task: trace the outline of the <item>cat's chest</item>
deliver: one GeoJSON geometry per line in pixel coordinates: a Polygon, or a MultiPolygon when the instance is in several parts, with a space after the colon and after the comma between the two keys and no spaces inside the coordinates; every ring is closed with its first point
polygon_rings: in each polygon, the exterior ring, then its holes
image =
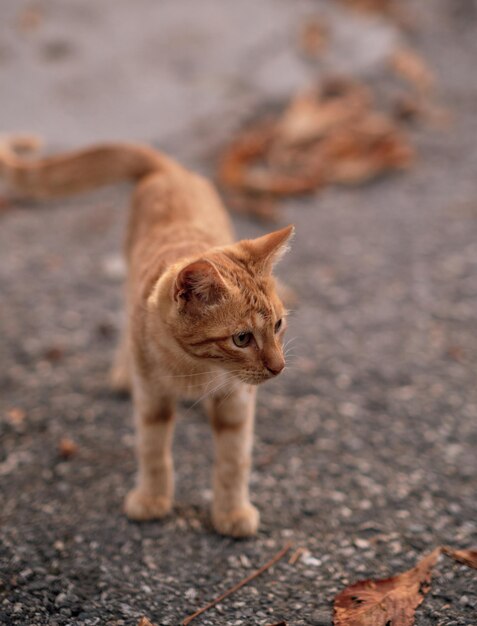
{"type": "Polygon", "coordinates": [[[179,398],[198,401],[218,394],[227,393],[237,384],[230,372],[220,371],[209,371],[197,373],[177,373],[165,372],[160,377],[162,386],[163,385],[179,398]]]}

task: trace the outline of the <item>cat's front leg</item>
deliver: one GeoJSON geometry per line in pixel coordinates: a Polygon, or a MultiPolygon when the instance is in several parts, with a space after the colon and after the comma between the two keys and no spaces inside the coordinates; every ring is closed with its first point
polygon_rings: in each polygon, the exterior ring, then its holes
{"type": "Polygon", "coordinates": [[[135,384],[134,395],[138,466],[138,471],[136,487],[129,492],[125,500],[124,508],[127,515],[130,519],[142,521],[162,518],[171,510],[173,502],[174,481],[172,453],[172,443],[174,427],[175,409],[175,400],[165,394],[158,394],[156,390],[149,389],[148,385],[142,381],[135,384]]]}
{"type": "Polygon", "coordinates": [[[250,502],[248,486],[251,462],[256,392],[255,387],[243,384],[229,395],[213,398],[210,407],[211,419],[215,444],[215,462],[213,476],[213,493],[212,519],[215,529],[222,534],[235,537],[244,537],[256,534],[259,523],[259,512],[250,502]]]}

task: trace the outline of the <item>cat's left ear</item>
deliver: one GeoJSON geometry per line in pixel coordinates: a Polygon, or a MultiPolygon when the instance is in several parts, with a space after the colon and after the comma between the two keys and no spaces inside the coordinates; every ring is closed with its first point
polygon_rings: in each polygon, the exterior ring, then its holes
{"type": "Polygon", "coordinates": [[[265,274],[270,273],[275,265],[289,249],[289,243],[294,234],[295,230],[294,225],[290,225],[284,228],[255,239],[242,242],[244,246],[251,256],[251,260],[259,272],[265,274]]]}

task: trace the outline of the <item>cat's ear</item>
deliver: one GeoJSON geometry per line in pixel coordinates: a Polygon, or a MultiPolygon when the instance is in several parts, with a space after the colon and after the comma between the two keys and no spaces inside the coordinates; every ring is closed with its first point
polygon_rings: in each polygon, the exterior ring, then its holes
{"type": "Polygon", "coordinates": [[[200,259],[192,262],[180,270],[176,278],[174,286],[173,295],[175,301],[179,303],[189,302],[194,300],[204,304],[215,304],[226,294],[226,286],[217,268],[209,261],[205,259],[200,259]]]}
{"type": "Polygon", "coordinates": [[[289,242],[293,235],[295,230],[293,224],[284,228],[255,239],[243,242],[251,257],[251,261],[258,271],[263,274],[270,273],[275,265],[287,251],[289,247],[289,242]]]}

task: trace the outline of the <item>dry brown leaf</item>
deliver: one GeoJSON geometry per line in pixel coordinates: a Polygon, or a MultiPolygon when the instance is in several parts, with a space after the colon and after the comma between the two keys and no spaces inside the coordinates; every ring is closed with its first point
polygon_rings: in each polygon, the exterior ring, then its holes
{"type": "Polygon", "coordinates": [[[222,182],[229,187],[234,188],[242,188],[246,186],[246,182],[244,179],[244,170],[248,164],[262,157],[266,152],[273,137],[274,129],[274,125],[269,122],[261,122],[249,130],[242,133],[231,145],[222,157],[219,166],[219,176],[222,182]]]}
{"type": "Polygon", "coordinates": [[[393,13],[395,9],[395,0],[341,0],[342,3],[354,9],[369,12],[382,13],[386,14],[393,13]]]}
{"type": "Polygon", "coordinates": [[[6,212],[12,209],[12,205],[10,200],[4,196],[0,196],[0,213],[6,212]]]}
{"type": "Polygon", "coordinates": [[[377,115],[369,115],[358,123],[335,133],[326,143],[324,157],[329,164],[329,182],[344,184],[357,184],[365,182],[374,178],[384,171],[407,168],[411,164],[414,157],[414,152],[406,136],[385,118],[377,115]]]}
{"type": "Polygon", "coordinates": [[[421,94],[428,94],[435,88],[435,76],[425,60],[415,51],[409,48],[403,48],[394,52],[390,58],[390,65],[394,72],[402,78],[413,85],[421,94]]]}
{"type": "Polygon", "coordinates": [[[472,568],[477,569],[477,549],[468,549],[456,550],[446,546],[441,549],[445,554],[459,562],[468,566],[472,568]]]}
{"type": "Polygon", "coordinates": [[[299,38],[299,48],[304,55],[311,58],[315,58],[323,54],[327,47],[329,42],[329,31],[327,25],[322,21],[316,18],[310,18],[303,24],[299,38]]]}
{"type": "Polygon", "coordinates": [[[7,411],[7,417],[8,421],[12,424],[21,424],[24,420],[26,416],[26,412],[22,409],[18,408],[13,408],[7,411]]]}
{"type": "Polygon", "coordinates": [[[78,447],[76,443],[71,439],[67,437],[63,437],[60,441],[58,445],[58,452],[60,456],[64,459],[68,459],[74,456],[78,452],[78,447]]]}
{"type": "Polygon", "coordinates": [[[443,107],[435,104],[426,97],[416,97],[408,94],[404,94],[396,98],[394,105],[394,114],[396,119],[408,122],[419,121],[439,130],[447,130],[450,126],[452,122],[452,117],[449,111],[443,107]]]}
{"type": "Polygon", "coordinates": [[[399,0],[337,0],[342,4],[350,9],[364,13],[371,13],[378,14],[391,19],[400,27],[406,30],[414,29],[415,25],[415,18],[412,12],[410,12],[410,6],[402,6],[405,4],[399,0]]]}
{"type": "Polygon", "coordinates": [[[42,10],[39,6],[32,5],[24,8],[20,13],[18,17],[18,29],[23,32],[29,32],[36,31],[39,27],[43,21],[44,17],[42,10]]]}
{"type": "Polygon", "coordinates": [[[312,92],[298,95],[291,101],[278,122],[276,130],[276,140],[291,145],[307,143],[317,139],[321,138],[331,131],[355,120],[366,114],[372,103],[372,98],[368,89],[363,85],[349,81],[335,80],[327,83],[320,93],[312,92]]]}
{"type": "Polygon", "coordinates": [[[355,184],[367,181],[386,171],[408,167],[414,156],[409,140],[390,118],[373,110],[371,94],[366,87],[352,82],[335,80],[324,87],[321,92],[298,94],[275,121],[260,122],[240,135],[224,154],[219,167],[219,176],[222,184],[247,196],[239,202],[235,201],[241,211],[251,213],[266,219],[274,215],[270,204],[273,197],[310,192],[330,183],[355,184]],[[265,206],[259,199],[266,200],[265,206]]]}
{"type": "Polygon", "coordinates": [[[136,626],[155,626],[147,617],[143,616],[138,623],[138,625],[136,626]]]}
{"type": "Polygon", "coordinates": [[[219,177],[221,182],[230,188],[253,194],[264,194],[277,196],[288,195],[309,191],[315,187],[315,181],[304,175],[272,171],[266,167],[260,167],[266,158],[274,136],[275,126],[260,124],[243,134],[230,146],[223,156],[219,165],[219,177]]]}
{"type": "MultiPolygon", "coordinates": [[[[462,346],[456,345],[451,345],[447,347],[446,352],[447,356],[456,362],[464,363],[466,359],[466,353],[462,346]]],[[[446,550],[444,550],[446,553],[447,554],[446,550]]]]}
{"type": "Polygon", "coordinates": [[[45,350],[44,354],[44,358],[49,361],[55,363],[61,360],[64,356],[64,351],[62,347],[56,345],[52,345],[45,350]]]}
{"type": "Polygon", "coordinates": [[[340,626],[406,626],[413,626],[415,609],[420,605],[430,588],[430,582],[433,568],[437,561],[441,552],[441,548],[436,548],[433,552],[426,556],[413,568],[399,575],[386,579],[361,581],[348,587],[335,598],[334,605],[334,626],[340,626]]]}

